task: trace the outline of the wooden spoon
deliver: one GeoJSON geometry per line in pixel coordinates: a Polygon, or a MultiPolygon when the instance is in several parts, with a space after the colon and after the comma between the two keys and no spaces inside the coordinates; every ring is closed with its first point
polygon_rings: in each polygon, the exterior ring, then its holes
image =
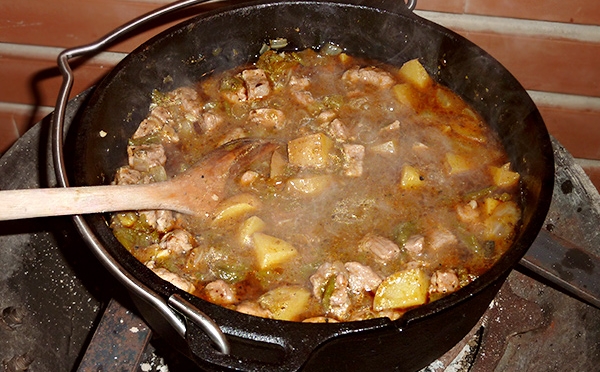
{"type": "Polygon", "coordinates": [[[133,210],[153,210],[157,209],[168,210],[205,217],[211,213],[219,202],[228,179],[231,175],[262,155],[279,147],[275,143],[253,139],[242,139],[228,143],[211,152],[200,161],[186,171],[167,181],[147,184],[131,185],[115,185],[33,189],[0,191],[0,220],[10,220],[38,217],[83,214],[133,210]]]}

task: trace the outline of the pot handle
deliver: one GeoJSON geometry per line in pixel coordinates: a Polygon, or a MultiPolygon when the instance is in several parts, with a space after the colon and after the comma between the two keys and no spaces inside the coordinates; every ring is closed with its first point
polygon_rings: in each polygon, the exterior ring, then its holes
{"type": "Polygon", "coordinates": [[[287,337],[280,337],[272,335],[254,334],[228,335],[231,345],[231,353],[227,356],[214,348],[204,332],[195,329],[197,325],[193,324],[188,329],[186,340],[192,352],[196,362],[201,367],[206,366],[208,370],[260,371],[265,372],[300,371],[308,361],[313,351],[317,349],[320,343],[313,339],[309,340],[302,340],[299,336],[297,341],[292,341],[287,337]]]}
{"type": "Polygon", "coordinates": [[[344,329],[334,331],[328,330],[306,328],[312,326],[322,326],[317,324],[296,323],[269,319],[243,319],[251,316],[243,314],[234,314],[230,319],[220,326],[226,334],[230,343],[230,354],[226,355],[218,351],[205,332],[198,327],[196,323],[189,324],[186,333],[186,341],[195,361],[200,368],[204,367],[208,370],[259,371],[265,372],[296,371],[301,371],[310,360],[316,350],[335,338],[364,330],[356,325],[351,325],[344,329]],[[236,325],[245,323],[242,330],[236,325]],[[265,326],[264,322],[271,323],[265,326]]]}
{"type": "MultiPolygon", "coordinates": [[[[64,50],[59,55],[57,60],[59,69],[63,77],[63,81],[59,91],[54,113],[52,125],[52,147],[54,159],[54,164],[57,181],[60,187],[68,187],[69,185],[64,157],[63,145],[64,137],[64,125],[67,105],[74,79],[73,73],[68,61],[73,58],[92,55],[102,50],[116,40],[150,21],[172,12],[203,3],[210,0],[183,0],[164,6],[133,20],[118,28],[93,43],[64,50]]],[[[168,305],[164,299],[133,277],[108,254],[100,242],[94,238],[94,234],[81,216],[75,216],[74,221],[86,241],[103,265],[128,289],[152,305],[182,338],[186,338],[186,327],[180,316],[168,305]]],[[[215,322],[194,307],[185,314],[206,333],[212,342],[217,345],[221,353],[225,354],[229,353],[229,344],[224,334],[215,322]]]]}

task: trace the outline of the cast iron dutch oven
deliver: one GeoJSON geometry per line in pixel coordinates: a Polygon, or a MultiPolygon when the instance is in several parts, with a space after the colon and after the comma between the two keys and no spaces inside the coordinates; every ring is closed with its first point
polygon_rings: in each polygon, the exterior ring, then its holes
{"type": "MultiPolygon", "coordinates": [[[[152,90],[166,91],[198,81],[208,74],[254,61],[263,43],[276,38],[287,38],[289,49],[317,48],[329,42],[339,45],[349,54],[375,59],[398,66],[417,57],[433,77],[456,92],[477,110],[500,136],[514,167],[521,174],[523,220],[514,245],[491,270],[464,288],[442,299],[408,312],[400,320],[392,321],[386,318],[335,324],[307,324],[264,319],[238,313],[204,301],[181,291],[159,278],[127,252],[112,235],[104,215],[75,216],[76,225],[99,259],[131,292],[147,322],[185,355],[206,370],[292,371],[298,370],[357,371],[417,370],[431,363],[463,338],[479,320],[508,275],[537,236],[550,204],[554,172],[552,148],[548,133],[537,109],[524,89],[502,65],[480,48],[449,30],[421,18],[408,10],[404,2],[392,0],[339,1],[274,1],[245,3],[203,14],[184,22],[148,41],[126,57],[96,88],[69,130],[69,145],[75,148],[66,167],[62,163],[62,145],[56,145],[59,183],[81,186],[110,183],[116,169],[126,163],[126,141],[147,114],[152,90]]],[[[64,114],[57,109],[58,118],[64,114]]],[[[55,129],[59,138],[61,129],[55,129]]]]}

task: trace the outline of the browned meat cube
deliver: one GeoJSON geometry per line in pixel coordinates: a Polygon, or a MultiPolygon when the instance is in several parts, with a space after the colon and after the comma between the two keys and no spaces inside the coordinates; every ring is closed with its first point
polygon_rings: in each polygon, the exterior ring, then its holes
{"type": "Polygon", "coordinates": [[[400,253],[400,248],[392,241],[384,237],[376,235],[369,234],[362,239],[359,246],[362,249],[370,251],[374,254],[380,259],[384,261],[388,261],[394,259],[398,257],[400,253]]]}
{"type": "Polygon", "coordinates": [[[460,283],[456,273],[454,270],[438,270],[433,273],[430,282],[429,292],[434,293],[448,293],[456,291],[459,287],[460,283]]]}
{"type": "Polygon", "coordinates": [[[166,163],[166,157],[163,145],[157,144],[155,145],[150,145],[128,146],[127,150],[129,159],[129,166],[134,169],[143,172],[147,172],[151,167],[160,165],[161,166],[166,163]]]}
{"type": "Polygon", "coordinates": [[[254,100],[262,98],[270,94],[271,88],[267,77],[265,72],[261,69],[251,69],[242,71],[242,78],[246,84],[247,94],[248,100],[254,100]]]}
{"type": "Polygon", "coordinates": [[[358,177],[362,176],[363,172],[363,164],[365,153],[365,148],[363,145],[355,144],[343,144],[342,149],[343,156],[344,160],[343,166],[345,175],[351,177],[358,177]]]}
{"type": "Polygon", "coordinates": [[[249,119],[250,121],[268,129],[283,129],[285,122],[285,115],[281,110],[268,108],[262,108],[253,110],[249,114],[249,119]]]}
{"type": "Polygon", "coordinates": [[[223,280],[217,280],[207,284],[204,290],[209,299],[214,303],[224,305],[235,304],[238,300],[234,288],[223,280]]]}
{"type": "Polygon", "coordinates": [[[381,89],[387,89],[393,86],[396,83],[391,74],[375,67],[366,67],[362,68],[356,67],[346,71],[342,76],[342,79],[353,84],[362,83],[377,87],[381,89]]]}
{"type": "Polygon", "coordinates": [[[345,267],[349,274],[348,276],[349,288],[355,293],[359,293],[363,291],[371,292],[375,291],[383,279],[371,268],[356,262],[345,262],[345,267]]]}

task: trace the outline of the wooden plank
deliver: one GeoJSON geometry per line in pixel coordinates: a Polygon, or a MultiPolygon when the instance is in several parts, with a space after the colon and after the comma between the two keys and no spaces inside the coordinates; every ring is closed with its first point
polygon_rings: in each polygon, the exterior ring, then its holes
{"type": "Polygon", "coordinates": [[[600,74],[596,64],[600,60],[600,43],[550,39],[541,37],[510,35],[482,32],[471,32],[458,30],[457,32],[485,50],[504,65],[522,84],[526,89],[589,96],[600,97],[600,74]]]}
{"type": "Polygon", "coordinates": [[[14,117],[18,115],[11,112],[4,112],[0,111],[0,155],[2,154],[20,137],[21,133],[19,133],[16,122],[22,120],[22,117],[14,117]]]}
{"type": "MultiPolygon", "coordinates": [[[[0,28],[3,42],[70,47],[91,42],[117,27],[168,2],[167,0],[148,1],[94,0],[79,1],[75,0],[55,0],[50,2],[42,0],[30,0],[26,1],[0,1],[0,28]]],[[[582,24],[600,25],[600,2],[593,0],[558,1],[554,0],[505,0],[500,2],[492,0],[451,1],[443,0],[417,1],[417,9],[463,14],[463,13],[582,24]]],[[[158,32],[188,17],[192,12],[186,11],[166,20],[164,25],[152,30],[147,30],[116,45],[112,50],[129,51],[158,32]]],[[[222,1],[195,7],[204,11],[224,6],[231,2],[222,1]]]]}
{"type": "MultiPolygon", "coordinates": [[[[56,101],[58,92],[62,82],[62,78],[54,60],[42,60],[14,57],[16,58],[0,58],[0,70],[3,76],[0,88],[0,102],[5,102],[47,106],[54,106],[56,101]]],[[[74,68],[75,79],[71,97],[93,85],[110,70],[113,66],[86,63],[74,68]]]]}
{"type": "MultiPolygon", "coordinates": [[[[461,34],[486,50],[503,64],[529,90],[534,90],[600,97],[600,72],[597,67],[597,61],[600,61],[600,43],[550,39],[542,37],[506,35],[493,33],[467,32],[458,30],[461,34]]],[[[55,68],[55,55],[41,60],[19,55],[0,58],[0,70],[5,77],[0,90],[0,101],[24,103],[33,103],[34,99],[44,105],[53,105],[59,83],[58,72],[55,68]]],[[[87,63],[77,69],[77,75],[75,91],[79,92],[92,84],[113,66],[108,64],[87,63]]]]}
{"type": "Polygon", "coordinates": [[[468,0],[451,1],[443,0],[422,0],[417,2],[417,10],[424,10],[460,14],[470,14],[491,16],[567,23],[571,24],[600,25],[600,3],[596,0],[574,0],[568,1],[546,0],[468,0]]]}
{"type": "Polygon", "coordinates": [[[571,0],[567,1],[553,0],[505,0],[501,1],[493,0],[469,0],[465,7],[465,13],[537,20],[552,21],[579,24],[583,24],[600,25],[600,2],[596,0],[571,0]]]}
{"type": "Polygon", "coordinates": [[[585,162],[582,166],[583,169],[590,179],[598,191],[600,191],[600,162],[595,163],[589,162],[585,162]]]}
{"type": "MultiPolygon", "coordinates": [[[[114,29],[139,16],[155,9],[169,2],[168,0],[152,2],[148,1],[96,0],[79,1],[75,0],[56,0],[50,1],[36,0],[26,1],[0,1],[0,26],[2,42],[52,46],[67,48],[87,44],[96,40],[114,29]]],[[[226,5],[225,2],[205,4],[168,16],[161,22],[153,22],[134,36],[127,38],[109,49],[115,51],[129,52],[152,36],[192,15],[226,5]]]]}
{"type": "Polygon", "coordinates": [[[600,111],[590,110],[580,110],[557,107],[552,107],[538,106],[549,132],[575,157],[590,159],[600,159],[600,111]]]}

